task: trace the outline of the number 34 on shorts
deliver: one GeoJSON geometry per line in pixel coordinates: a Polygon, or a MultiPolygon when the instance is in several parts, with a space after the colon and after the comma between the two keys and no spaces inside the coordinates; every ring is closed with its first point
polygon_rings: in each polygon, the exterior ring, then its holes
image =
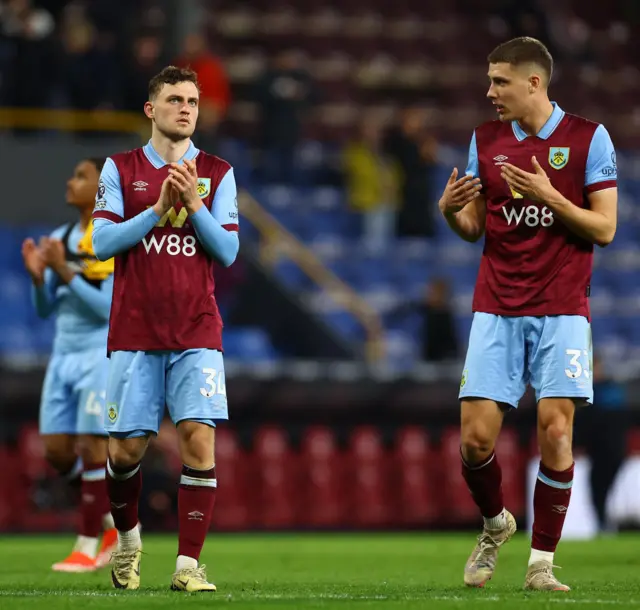
{"type": "Polygon", "coordinates": [[[191,349],[180,352],[134,352],[118,351],[112,353],[107,388],[107,416],[104,423],[109,432],[124,433],[139,430],[157,433],[163,417],[166,406],[174,424],[186,420],[215,421],[228,419],[226,386],[222,352],[211,349],[191,349]]]}

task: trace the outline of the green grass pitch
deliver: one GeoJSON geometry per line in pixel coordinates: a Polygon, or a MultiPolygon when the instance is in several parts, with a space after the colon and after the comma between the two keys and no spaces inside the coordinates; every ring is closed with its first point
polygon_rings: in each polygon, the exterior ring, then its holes
{"type": "Polygon", "coordinates": [[[528,539],[520,534],[502,550],[495,577],[485,589],[469,590],[462,585],[462,569],[473,543],[473,534],[356,534],[210,535],[201,560],[208,565],[209,576],[219,586],[216,595],[172,593],[168,588],[175,559],[176,537],[144,535],[145,553],[141,564],[142,588],[134,592],[112,590],[108,571],[81,575],[51,573],[50,565],[64,556],[72,542],[71,537],[11,536],[0,538],[0,609],[7,610],[47,609],[126,610],[184,607],[193,608],[221,606],[236,610],[253,608],[418,609],[464,609],[503,608],[528,610],[568,608],[640,608],[640,536],[627,535],[588,542],[564,542],[556,555],[560,579],[574,588],[570,593],[524,593],[522,587],[528,552],[528,539]]]}

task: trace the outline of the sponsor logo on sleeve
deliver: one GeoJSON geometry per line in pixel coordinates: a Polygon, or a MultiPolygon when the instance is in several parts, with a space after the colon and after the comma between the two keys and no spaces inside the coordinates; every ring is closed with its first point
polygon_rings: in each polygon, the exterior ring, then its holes
{"type": "Polygon", "coordinates": [[[611,154],[611,165],[607,166],[602,169],[602,174],[606,177],[617,177],[617,169],[616,154],[614,150],[611,154]]]}

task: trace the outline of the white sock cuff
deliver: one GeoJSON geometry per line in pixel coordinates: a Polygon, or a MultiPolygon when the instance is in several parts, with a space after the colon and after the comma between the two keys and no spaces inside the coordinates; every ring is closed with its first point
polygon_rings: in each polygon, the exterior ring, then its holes
{"type": "Polygon", "coordinates": [[[217,488],[217,479],[201,478],[192,477],[185,475],[181,475],[180,480],[180,484],[183,485],[198,487],[208,487],[217,488]]]}
{"type": "Polygon", "coordinates": [[[115,480],[126,480],[134,476],[140,469],[140,463],[132,470],[125,473],[117,473],[112,469],[110,461],[108,459],[106,467],[108,473],[111,478],[115,480]]]}
{"type": "Polygon", "coordinates": [[[106,468],[101,468],[89,471],[83,471],[81,477],[83,481],[97,481],[104,480],[106,476],[106,468]]]}

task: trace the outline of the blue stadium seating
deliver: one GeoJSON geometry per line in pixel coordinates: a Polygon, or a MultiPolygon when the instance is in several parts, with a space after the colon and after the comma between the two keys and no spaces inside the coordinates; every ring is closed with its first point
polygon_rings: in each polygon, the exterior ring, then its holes
{"type": "MultiPolygon", "coordinates": [[[[409,366],[419,356],[420,317],[402,306],[423,300],[426,286],[434,277],[447,277],[451,285],[453,308],[462,346],[466,341],[471,321],[470,301],[474,287],[482,244],[466,244],[450,231],[437,213],[437,235],[432,239],[408,239],[394,242],[384,251],[368,254],[360,246],[360,217],[347,209],[344,190],[331,186],[312,186],[322,173],[322,162],[336,152],[317,142],[302,143],[296,171],[302,174],[289,184],[261,185],[247,161],[249,151],[241,141],[223,141],[220,154],[233,163],[239,184],[244,184],[270,213],[313,250],[329,269],[358,291],[383,318],[386,328],[388,360],[398,367],[409,366]]],[[[623,359],[626,351],[640,348],[640,210],[634,199],[640,194],[640,181],[627,179],[621,171],[620,192],[620,221],[616,239],[610,247],[598,251],[592,284],[593,334],[602,351],[623,359]]],[[[0,354],[48,353],[52,339],[53,322],[37,320],[30,304],[29,281],[22,267],[19,244],[27,236],[39,237],[52,227],[35,226],[24,228],[0,226],[0,256],[6,270],[0,278],[0,354]]],[[[359,342],[365,338],[363,328],[353,316],[321,297],[309,278],[294,263],[282,258],[273,267],[274,275],[291,289],[306,297],[326,323],[348,340],[359,342]]],[[[235,328],[227,326],[225,330],[225,350],[228,357],[251,361],[269,361],[279,357],[265,332],[258,328],[235,328]]],[[[443,149],[443,164],[433,175],[438,191],[447,179],[451,162],[463,166],[466,154],[464,149],[443,149]]],[[[640,167],[640,157],[620,153],[621,167],[640,167]]],[[[243,240],[255,241],[257,234],[245,219],[242,231],[243,240]]]]}

